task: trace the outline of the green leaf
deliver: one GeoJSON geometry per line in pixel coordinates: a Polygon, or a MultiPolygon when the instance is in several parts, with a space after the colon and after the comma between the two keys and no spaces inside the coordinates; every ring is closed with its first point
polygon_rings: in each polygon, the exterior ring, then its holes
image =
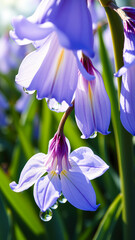
{"type": "Polygon", "coordinates": [[[32,145],[30,141],[30,138],[29,140],[25,131],[25,126],[21,125],[21,123],[19,121],[18,116],[15,110],[12,107],[12,113],[13,117],[14,125],[16,129],[18,136],[19,139],[25,154],[28,159],[34,155],[35,153],[35,152],[32,145]]]}
{"type": "Polygon", "coordinates": [[[42,103],[42,109],[41,116],[40,129],[39,146],[40,151],[46,153],[48,149],[48,145],[50,138],[52,138],[51,134],[50,134],[52,130],[53,126],[52,121],[52,116],[53,114],[48,107],[47,104],[45,100],[43,100],[42,103]]]}
{"type": "Polygon", "coordinates": [[[115,199],[108,209],[105,215],[100,223],[100,224],[94,237],[93,240],[99,240],[104,239],[108,240],[111,239],[111,236],[116,223],[118,223],[117,222],[122,210],[122,196],[120,193],[115,199]]]}
{"type": "Polygon", "coordinates": [[[11,207],[21,219],[24,223],[33,233],[37,235],[45,233],[45,230],[41,222],[40,221],[39,217],[36,212],[30,200],[25,193],[16,193],[11,190],[9,186],[9,180],[0,167],[0,187],[1,191],[11,207]]]}
{"type": "Polygon", "coordinates": [[[0,240],[6,240],[8,239],[9,231],[9,223],[8,218],[5,207],[1,198],[1,194],[0,196],[0,240]]]}

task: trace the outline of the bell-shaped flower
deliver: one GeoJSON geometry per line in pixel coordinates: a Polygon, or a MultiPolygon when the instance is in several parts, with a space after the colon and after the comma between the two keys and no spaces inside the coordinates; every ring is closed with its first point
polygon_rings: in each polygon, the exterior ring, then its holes
{"type": "Polygon", "coordinates": [[[65,102],[70,105],[75,91],[77,86],[78,78],[78,67],[84,76],[89,80],[94,79],[94,76],[90,75],[85,69],[81,63],[77,54],[70,50],[62,48],[58,40],[57,33],[53,32],[46,38],[44,44],[39,48],[30,54],[26,56],[21,65],[20,66],[18,74],[16,77],[16,82],[20,85],[25,88],[30,92],[36,90],[38,99],[46,98],[51,99],[53,98],[60,103],[65,102]]]}
{"type": "Polygon", "coordinates": [[[41,40],[43,41],[46,36],[53,31],[56,31],[58,36],[59,41],[62,47],[73,50],[80,50],[84,51],[87,56],[94,57],[93,46],[93,37],[91,16],[87,6],[87,2],[83,0],[58,0],[60,1],[54,0],[42,0],[37,9],[33,15],[27,19],[21,16],[14,18],[13,23],[14,28],[14,32],[11,32],[12,37],[18,41],[18,43],[26,43],[38,41],[38,43],[36,42],[36,46],[41,44],[41,40]]]}
{"type": "Polygon", "coordinates": [[[133,135],[135,135],[135,98],[135,85],[134,81],[135,71],[135,65],[132,65],[129,69],[128,68],[126,72],[122,77],[122,81],[120,99],[120,115],[121,121],[125,129],[133,135]]]}
{"type": "Polygon", "coordinates": [[[85,68],[86,68],[87,72],[95,76],[95,79],[91,81],[87,81],[82,75],[80,72],[79,77],[79,79],[77,89],[75,93],[75,115],[77,124],[79,128],[82,133],[82,138],[88,138],[95,134],[97,132],[99,132],[103,134],[108,134],[108,128],[110,123],[111,111],[110,101],[104,86],[103,80],[101,75],[94,67],[92,63],[88,58],[84,57],[82,61],[85,68]]]}
{"type": "Polygon", "coordinates": [[[122,19],[123,19],[124,29],[124,45],[123,54],[124,66],[121,68],[119,70],[115,75],[117,77],[119,77],[125,73],[131,66],[135,64],[135,8],[129,7],[124,7],[120,9],[126,14],[122,19]]]}
{"type": "Polygon", "coordinates": [[[34,184],[34,197],[36,202],[38,206],[43,212],[55,204],[56,200],[61,196],[61,191],[65,197],[71,204],[77,208],[84,210],[95,211],[99,205],[96,205],[96,196],[92,185],[89,180],[93,179],[100,176],[108,169],[108,165],[100,158],[94,154],[92,150],[86,147],[82,147],[74,151],[70,155],[70,145],[68,141],[63,134],[59,135],[57,132],[54,137],[49,144],[48,154],[39,153],[35,155],[27,162],[22,171],[20,176],[19,183],[12,182],[10,185],[11,189],[16,192],[20,192],[26,190],[34,184]]]}
{"type": "Polygon", "coordinates": [[[122,74],[121,94],[120,95],[120,116],[122,124],[126,130],[132,134],[133,135],[135,135],[135,109],[134,105],[135,97],[134,81],[135,63],[135,9],[131,7],[124,7],[123,6],[122,11],[127,14],[123,16],[124,27],[124,38],[125,36],[124,45],[123,56],[124,62],[124,66],[114,75],[119,78],[122,74]]]}

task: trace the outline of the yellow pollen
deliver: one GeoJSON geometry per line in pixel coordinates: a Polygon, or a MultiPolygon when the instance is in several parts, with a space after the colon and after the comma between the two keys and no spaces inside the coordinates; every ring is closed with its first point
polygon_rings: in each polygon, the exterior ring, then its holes
{"type": "Polygon", "coordinates": [[[62,49],[59,56],[57,64],[56,73],[55,75],[57,75],[59,69],[62,62],[64,58],[64,49],[62,49]]]}
{"type": "Polygon", "coordinates": [[[66,175],[67,174],[67,170],[62,170],[61,173],[62,175],[66,175]]]}
{"type": "Polygon", "coordinates": [[[52,170],[51,172],[50,172],[52,176],[57,176],[56,172],[52,170]]]}
{"type": "Polygon", "coordinates": [[[92,95],[92,90],[89,82],[88,85],[88,89],[89,97],[92,104],[92,97],[93,93],[92,95]]]}

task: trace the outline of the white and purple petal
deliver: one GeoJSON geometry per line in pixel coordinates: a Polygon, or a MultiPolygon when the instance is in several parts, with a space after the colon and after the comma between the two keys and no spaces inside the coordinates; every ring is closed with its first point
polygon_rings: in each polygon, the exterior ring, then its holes
{"type": "Polygon", "coordinates": [[[103,134],[108,134],[108,129],[110,121],[111,111],[110,102],[104,86],[103,80],[99,72],[92,66],[93,72],[94,77],[95,75],[95,79],[89,82],[80,74],[79,77],[77,89],[75,93],[75,115],[77,124],[79,128],[82,133],[82,138],[88,138],[96,132],[100,132],[103,134]]]}
{"type": "Polygon", "coordinates": [[[135,69],[135,65],[134,65],[128,69],[126,73],[122,76],[122,82],[120,100],[120,115],[121,121],[125,129],[133,135],[135,135],[135,98],[135,86],[134,81],[135,69]]]}
{"type": "Polygon", "coordinates": [[[87,147],[80,147],[72,152],[69,156],[69,158],[71,166],[71,171],[76,172],[80,172],[84,174],[90,180],[92,180],[100,176],[106,172],[109,167],[99,156],[95,155],[91,149],[87,147]]]}
{"type": "Polygon", "coordinates": [[[53,98],[60,103],[63,101],[67,102],[67,104],[71,105],[72,98],[75,90],[77,86],[78,76],[78,70],[75,56],[71,51],[64,49],[59,45],[57,37],[55,33],[52,33],[46,40],[45,44],[40,48],[27,56],[23,61],[19,69],[18,75],[16,77],[16,82],[30,91],[37,90],[37,99],[48,98],[53,98]]]}
{"type": "Polygon", "coordinates": [[[92,185],[88,179],[82,173],[76,172],[72,172],[63,170],[60,175],[62,188],[62,192],[65,197],[73,206],[82,210],[91,211],[95,211],[98,207],[100,205],[96,205],[96,196],[93,188],[92,185]]]}
{"type": "Polygon", "coordinates": [[[115,75],[116,77],[120,77],[121,75],[125,74],[127,70],[135,64],[135,9],[131,7],[123,7],[122,10],[126,13],[127,17],[123,23],[124,23],[124,46],[123,53],[124,65],[115,75]]]}
{"type": "Polygon", "coordinates": [[[38,24],[30,21],[22,16],[19,16],[13,19],[13,23],[14,31],[10,33],[11,37],[19,43],[17,44],[27,44],[31,42],[36,41],[42,40],[48,36],[54,29],[54,27],[52,23],[50,22],[46,22],[42,24],[38,24]]]}
{"type": "Polygon", "coordinates": [[[34,198],[36,203],[40,209],[41,211],[45,211],[53,205],[54,205],[56,201],[59,197],[61,193],[61,183],[59,177],[56,173],[52,171],[47,175],[46,176],[41,178],[35,183],[34,188],[34,198]]]}
{"type": "Polygon", "coordinates": [[[46,157],[48,155],[46,155],[42,153],[37,153],[39,154],[36,154],[30,158],[24,167],[22,171],[19,179],[19,183],[17,184],[14,182],[10,183],[10,186],[12,190],[16,192],[20,192],[25,190],[32,186],[46,171],[45,167],[46,157]]]}
{"type": "Polygon", "coordinates": [[[74,50],[80,50],[80,49],[87,53],[88,56],[92,57],[94,56],[93,47],[93,40],[92,23],[91,16],[89,10],[88,10],[86,1],[82,0],[59,0],[61,1],[56,1],[53,5],[52,10],[48,15],[48,20],[52,22],[55,25],[56,29],[59,39],[61,45],[65,48],[71,49],[74,50]]]}

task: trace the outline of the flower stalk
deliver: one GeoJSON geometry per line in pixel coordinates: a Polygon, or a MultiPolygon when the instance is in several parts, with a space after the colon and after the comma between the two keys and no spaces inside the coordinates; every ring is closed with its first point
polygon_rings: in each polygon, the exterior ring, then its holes
{"type": "Polygon", "coordinates": [[[72,104],[63,115],[61,120],[59,124],[58,131],[57,129],[57,133],[60,137],[63,133],[64,125],[68,117],[71,113],[74,108],[74,102],[73,100],[72,104]]]}

